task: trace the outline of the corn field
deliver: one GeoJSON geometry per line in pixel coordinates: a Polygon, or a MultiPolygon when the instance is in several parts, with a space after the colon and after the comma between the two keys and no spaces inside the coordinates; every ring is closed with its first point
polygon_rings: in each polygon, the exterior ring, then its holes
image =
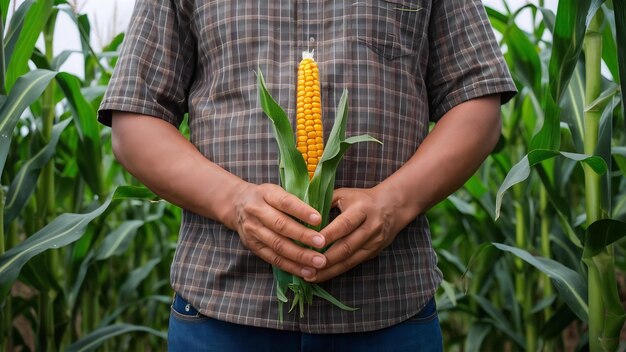
{"type": "MultiPolygon", "coordinates": [[[[457,192],[428,212],[434,244],[445,279],[436,296],[446,351],[613,351],[626,349],[624,301],[626,297],[626,129],[623,93],[626,88],[626,1],[560,0],[556,12],[543,7],[543,1],[504,1],[504,10],[486,8],[520,93],[502,108],[503,126],[500,143],[476,174],[457,192]],[[520,17],[531,18],[531,29],[520,27],[520,17]]],[[[124,38],[123,32],[96,52],[90,43],[92,27],[87,16],[66,0],[26,0],[16,6],[11,0],[0,0],[0,173],[0,351],[165,351],[170,299],[169,271],[182,212],[159,198],[125,172],[112,155],[109,129],[98,124],[95,116],[124,38]],[[81,51],[55,53],[55,25],[60,17],[70,18],[81,40],[81,51]],[[83,77],[59,70],[72,54],[84,58],[83,77]]],[[[180,132],[189,134],[185,123],[180,132]]]]}

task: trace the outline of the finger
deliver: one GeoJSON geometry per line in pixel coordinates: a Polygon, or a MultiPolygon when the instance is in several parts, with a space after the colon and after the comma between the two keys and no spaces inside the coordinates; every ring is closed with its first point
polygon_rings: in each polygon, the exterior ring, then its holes
{"type": "Polygon", "coordinates": [[[354,208],[353,209],[349,209],[339,215],[323,229],[320,232],[326,240],[326,243],[331,243],[350,234],[362,225],[367,220],[367,215],[364,211],[354,208]]]}
{"type": "Polygon", "coordinates": [[[264,245],[258,249],[271,248],[271,252],[263,251],[269,255],[268,262],[275,265],[279,266],[281,259],[285,258],[297,264],[301,267],[306,267],[321,268],[325,266],[327,261],[326,257],[322,254],[313,250],[301,246],[295,243],[290,239],[278,235],[269,229],[262,227],[257,230],[257,235],[256,240],[264,245]]]}
{"type": "Polygon", "coordinates": [[[370,258],[370,252],[365,250],[359,250],[352,256],[346,259],[332,265],[330,265],[318,271],[316,275],[312,279],[304,277],[305,281],[316,282],[321,282],[329,280],[338,276],[344,273],[365,261],[370,258]]]}
{"type": "Polygon", "coordinates": [[[367,250],[368,247],[366,246],[371,235],[369,230],[364,226],[357,229],[350,234],[333,243],[330,247],[324,254],[327,260],[327,266],[331,266],[339,263],[344,262],[363,250],[367,250]]]}
{"type": "Polygon", "coordinates": [[[304,266],[278,254],[269,247],[263,246],[254,251],[257,256],[266,262],[281,269],[282,270],[289,273],[303,278],[308,281],[313,281],[317,279],[317,269],[310,267],[304,266]]]}
{"type": "Polygon", "coordinates": [[[315,226],[321,222],[321,215],[312,207],[304,202],[294,195],[287,192],[281,188],[275,185],[268,185],[268,191],[263,194],[264,200],[273,207],[306,223],[315,226]]]}
{"type": "Polygon", "coordinates": [[[267,228],[273,232],[288,238],[316,248],[322,248],[327,243],[324,237],[319,233],[299,223],[292,218],[281,212],[268,206],[264,211],[260,211],[256,215],[258,220],[267,228]]]}
{"type": "Polygon", "coordinates": [[[347,194],[347,193],[346,189],[342,188],[340,188],[333,191],[332,207],[336,207],[337,208],[341,211],[343,212],[344,210],[342,206],[341,201],[347,194]]]}

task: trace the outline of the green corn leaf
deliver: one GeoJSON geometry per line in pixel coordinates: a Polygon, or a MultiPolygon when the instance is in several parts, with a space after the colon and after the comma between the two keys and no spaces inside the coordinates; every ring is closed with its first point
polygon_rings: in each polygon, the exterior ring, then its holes
{"type": "Polygon", "coordinates": [[[587,17],[585,21],[585,26],[588,27],[597,11],[601,9],[602,4],[607,0],[591,0],[591,4],[590,5],[587,13],[587,17]]]}
{"type": "Polygon", "coordinates": [[[16,79],[14,88],[10,92],[0,111],[2,118],[0,125],[0,170],[3,169],[10,144],[10,138],[17,121],[26,108],[38,99],[53,77],[56,77],[65,95],[74,114],[74,118],[79,131],[81,148],[84,152],[78,154],[78,163],[84,178],[96,194],[103,195],[101,164],[101,153],[99,127],[95,118],[95,111],[92,107],[84,98],[81,93],[79,79],[69,73],[60,73],[44,70],[34,70],[16,79]]]}
{"type": "Polygon", "coordinates": [[[7,18],[7,14],[9,13],[9,6],[11,1],[9,0],[0,0],[0,11],[2,18],[0,19],[2,22],[3,25],[5,23],[7,18]]]}
{"type": "Polygon", "coordinates": [[[312,291],[315,296],[322,298],[328,301],[339,308],[346,311],[354,311],[358,310],[358,308],[350,307],[344,304],[335,298],[329,293],[320,286],[316,284],[312,284],[312,291]]]}
{"type": "MultiPolygon", "coordinates": [[[[541,62],[537,48],[530,39],[528,35],[517,26],[514,21],[492,9],[489,11],[490,17],[494,23],[498,23],[498,30],[502,33],[504,42],[509,49],[507,56],[510,65],[515,68],[512,72],[518,80],[524,84],[524,86],[529,87],[537,97],[541,96],[541,62]]],[[[521,12],[522,8],[517,13],[521,12]]]]}
{"type": "Polygon", "coordinates": [[[619,66],[619,82],[621,86],[622,98],[622,118],[624,122],[624,114],[626,114],[626,105],[624,96],[626,96],[626,23],[626,2],[622,0],[613,1],[616,35],[617,51],[619,66]]]}
{"type": "Polygon", "coordinates": [[[130,245],[139,227],[143,226],[144,221],[138,220],[131,220],[123,223],[107,236],[100,246],[94,251],[89,251],[81,263],[69,293],[68,298],[69,306],[74,307],[88,270],[95,261],[105,260],[113,256],[119,256],[126,252],[130,245]]]}
{"type": "Polygon", "coordinates": [[[602,31],[602,59],[606,65],[607,68],[617,83],[620,81],[619,76],[618,51],[616,39],[616,20],[614,11],[606,6],[602,8],[605,13],[605,25],[602,31]]]}
{"type": "Polygon", "coordinates": [[[609,103],[613,100],[615,96],[619,91],[619,87],[617,84],[609,83],[609,87],[603,90],[601,94],[595,100],[585,107],[585,112],[593,111],[600,112],[604,110],[609,103]]]}
{"type": "Polygon", "coordinates": [[[95,350],[111,338],[121,335],[136,332],[141,332],[148,333],[166,340],[168,335],[164,332],[158,331],[148,327],[128,324],[115,324],[99,328],[95,330],[69,346],[64,350],[67,352],[82,352],[95,350]]]}
{"type": "Polygon", "coordinates": [[[163,202],[163,200],[160,200],[152,191],[145,187],[127,186],[122,186],[115,189],[114,194],[114,200],[126,200],[137,199],[150,201],[155,202],[163,202]]]}
{"type": "MultiPolygon", "coordinates": [[[[614,117],[619,109],[620,103],[620,99],[615,98],[614,94],[611,99],[606,102],[606,106],[601,106],[603,109],[600,119],[598,137],[598,141],[595,149],[594,154],[602,158],[612,168],[612,144],[614,132],[614,117]]],[[[613,195],[613,180],[610,172],[607,172],[601,179],[601,190],[602,194],[601,199],[601,209],[607,214],[611,214],[613,210],[613,203],[612,199],[613,195]]],[[[616,85],[612,84],[612,87],[619,89],[616,85]]],[[[601,95],[605,95],[604,91],[601,95]]],[[[608,88],[610,91],[612,88],[608,88]]]]}
{"type": "Polygon", "coordinates": [[[575,315],[567,305],[561,305],[545,323],[542,328],[540,332],[540,336],[546,339],[549,339],[562,336],[563,331],[565,331],[567,327],[574,322],[578,321],[575,315]]]}
{"type": "Polygon", "coordinates": [[[125,281],[120,288],[119,293],[122,300],[129,299],[135,294],[137,289],[142,282],[147,278],[156,266],[161,262],[161,258],[153,258],[146,263],[142,266],[131,271],[128,277],[125,281]]]}
{"type": "Polygon", "coordinates": [[[562,95],[576,66],[582,50],[582,45],[589,15],[592,1],[588,0],[582,0],[578,1],[559,1],[555,22],[553,45],[549,66],[550,93],[556,102],[560,101],[562,95]]]}
{"type": "Polygon", "coordinates": [[[561,102],[562,114],[563,121],[570,125],[572,134],[573,141],[575,145],[576,150],[583,151],[584,129],[585,81],[585,72],[584,65],[579,64],[574,71],[565,93],[561,102]]]}
{"type": "Polygon", "coordinates": [[[518,257],[550,277],[560,296],[569,307],[582,321],[588,321],[587,288],[586,280],[577,272],[556,261],[538,256],[534,256],[522,249],[498,243],[492,243],[495,247],[503,251],[511,253],[518,257]]]}
{"type": "Polygon", "coordinates": [[[583,254],[583,258],[590,258],[596,255],[602,251],[608,246],[626,237],[626,223],[618,220],[610,219],[602,219],[594,222],[587,228],[585,238],[585,244],[583,254]]]}
{"type": "Polygon", "coordinates": [[[540,10],[543,17],[543,21],[546,26],[546,27],[552,34],[554,31],[555,24],[556,20],[556,16],[555,13],[551,10],[544,7],[538,7],[539,11],[540,10]]]}
{"type": "Polygon", "coordinates": [[[532,137],[530,146],[530,150],[542,149],[559,150],[561,141],[560,140],[561,133],[560,128],[560,122],[561,108],[551,95],[544,93],[544,101],[543,106],[544,112],[543,116],[544,116],[543,124],[539,132],[532,137]]]}
{"type": "Polygon", "coordinates": [[[479,352],[484,351],[482,345],[484,341],[487,336],[492,330],[491,325],[484,323],[479,322],[471,325],[464,346],[464,351],[471,352],[479,352]]]}
{"type": "Polygon", "coordinates": [[[293,279],[292,275],[278,268],[279,267],[272,266],[273,274],[274,272],[274,277],[277,283],[277,296],[279,301],[284,303],[288,302],[286,294],[288,286],[292,281],[293,279]]]}
{"type": "Polygon", "coordinates": [[[89,50],[91,47],[89,37],[89,30],[91,29],[84,25],[79,22],[79,17],[68,3],[64,4],[60,4],[55,6],[59,11],[66,14],[75,25],[78,30],[82,48],[84,53],[85,57],[89,55],[89,50]]]}
{"type": "Polygon", "coordinates": [[[23,19],[22,29],[17,34],[18,38],[13,45],[14,49],[6,59],[6,89],[10,91],[19,77],[25,74],[29,71],[28,63],[30,59],[38,39],[52,11],[53,4],[53,0],[36,0],[27,12],[23,19]]]}
{"type": "Polygon", "coordinates": [[[20,280],[38,290],[42,291],[48,291],[63,292],[65,288],[60,285],[62,284],[55,275],[52,270],[43,270],[40,268],[47,268],[48,262],[41,256],[33,258],[28,262],[24,266],[20,274],[20,280]]]}
{"type": "Polygon", "coordinates": [[[510,20],[509,16],[508,16],[501,12],[489,6],[484,6],[489,19],[494,29],[502,34],[504,34],[508,25],[510,20]]]}
{"type": "Polygon", "coordinates": [[[443,289],[446,296],[449,300],[453,308],[457,305],[457,300],[455,291],[453,285],[449,282],[445,280],[442,280],[440,285],[441,285],[442,290],[443,289]]]}
{"type": "Polygon", "coordinates": [[[462,274],[467,272],[467,268],[463,261],[457,254],[453,254],[453,253],[445,249],[439,249],[438,251],[437,249],[437,254],[451,264],[458,270],[458,272],[462,274]]]}
{"type": "Polygon", "coordinates": [[[44,53],[39,50],[39,48],[35,48],[32,54],[30,59],[32,62],[36,67],[36,68],[41,69],[51,70],[51,65],[48,59],[44,53]]]}
{"type": "Polygon", "coordinates": [[[126,252],[131,244],[139,228],[144,225],[144,221],[140,220],[128,220],[116,227],[115,231],[111,232],[104,240],[95,252],[95,260],[104,260],[114,256],[119,256],[126,252]]]}
{"type": "Polygon", "coordinates": [[[113,201],[132,198],[137,199],[142,199],[151,192],[145,192],[141,188],[133,187],[118,187],[104,202],[103,204],[92,211],[84,214],[78,214],[66,213],[59,216],[43,228],[35,233],[19,244],[0,255],[0,300],[4,298],[12,284],[18,276],[23,266],[33,257],[49,249],[63,247],[81,238],[90,222],[104,213],[111,205],[113,201]]]}
{"type": "Polygon", "coordinates": [[[280,155],[279,165],[280,173],[284,176],[281,180],[283,188],[304,201],[307,187],[309,182],[309,178],[305,162],[301,154],[297,150],[293,131],[287,115],[284,111],[272,97],[267,89],[261,70],[259,70],[257,76],[259,91],[259,101],[264,112],[273,122],[272,127],[278,144],[280,155]]]}
{"type": "Polygon", "coordinates": [[[104,189],[102,177],[102,149],[100,139],[100,126],[97,121],[95,111],[82,94],[80,80],[75,76],[68,73],[59,73],[56,77],[60,88],[62,89],[69,104],[79,136],[79,147],[81,152],[77,154],[77,161],[81,174],[94,193],[102,196],[104,193],[104,189]]]}
{"type": "Polygon", "coordinates": [[[447,197],[446,201],[448,201],[454,208],[455,209],[464,215],[466,215],[474,217],[476,216],[476,210],[475,205],[471,203],[464,200],[459,197],[452,195],[451,195],[447,197]]]}
{"type": "Polygon", "coordinates": [[[72,120],[67,119],[53,126],[50,142],[32,158],[25,163],[20,169],[11,183],[8,190],[5,203],[5,226],[7,226],[11,221],[17,217],[30,196],[34,192],[41,170],[48,162],[55,152],[57,144],[62,133],[72,120]]]}
{"type": "MultiPolygon", "coordinates": [[[[81,264],[73,280],[73,282],[67,296],[68,306],[72,309],[74,308],[77,302],[78,298],[89,268],[94,261],[94,252],[90,251],[82,260],[81,264]]],[[[34,261],[39,257],[34,257],[30,262],[34,261]]]]}
{"type": "Polygon", "coordinates": [[[19,118],[26,109],[39,98],[51,80],[55,77],[56,73],[51,71],[43,70],[34,70],[19,78],[0,109],[0,173],[4,168],[9,149],[13,132],[19,118]]]}
{"type": "Polygon", "coordinates": [[[536,97],[541,95],[541,88],[542,66],[536,46],[532,42],[526,33],[519,28],[515,23],[510,23],[503,34],[507,45],[509,49],[508,55],[512,65],[516,68],[512,73],[527,87],[531,88],[536,97]]]}
{"type": "Polygon", "coordinates": [[[85,60],[85,71],[88,71],[87,67],[89,62],[91,62],[97,66],[102,72],[107,72],[107,70],[98,59],[98,57],[90,43],[90,25],[87,15],[77,15],[69,4],[65,3],[64,4],[55,5],[58,10],[68,15],[68,17],[74,22],[79,33],[79,38],[80,38],[83,56],[85,60]]]}
{"type": "Polygon", "coordinates": [[[4,45],[5,59],[7,63],[10,62],[16,43],[17,43],[24,26],[25,18],[32,6],[37,0],[26,0],[20,5],[12,16],[8,27],[7,32],[4,38],[4,45]]]}
{"type": "Polygon", "coordinates": [[[172,295],[152,295],[139,298],[139,299],[128,302],[118,303],[118,307],[116,309],[100,320],[98,328],[102,328],[108,326],[112,324],[126,311],[134,306],[143,307],[152,301],[154,302],[161,303],[169,308],[172,302],[172,295]]]}
{"type": "Polygon", "coordinates": [[[542,312],[549,307],[554,303],[557,297],[556,295],[552,295],[543,298],[534,304],[532,309],[530,311],[531,314],[536,314],[542,312]]]}
{"type": "Polygon", "coordinates": [[[530,149],[543,149],[558,150],[560,145],[560,110],[558,106],[577,64],[581,53],[588,15],[592,4],[592,0],[582,0],[578,1],[559,1],[555,22],[552,51],[549,66],[549,93],[544,96],[544,120],[542,128],[533,138],[530,149]]]}
{"type": "Polygon", "coordinates": [[[499,217],[504,193],[514,185],[524,181],[530,176],[531,168],[541,162],[555,157],[560,156],[576,161],[582,162],[588,165],[597,173],[601,175],[605,173],[608,168],[605,161],[601,158],[596,156],[589,156],[584,154],[580,154],[564,152],[560,152],[549,150],[533,150],[523,158],[511,169],[497,192],[496,201],[496,220],[499,217]]]}
{"type": "Polygon", "coordinates": [[[626,147],[623,147],[613,146],[611,152],[614,159],[623,176],[626,177],[626,147]]]}
{"type": "Polygon", "coordinates": [[[478,295],[470,295],[480,306],[487,314],[493,321],[492,324],[493,327],[501,331],[510,338],[517,343],[520,348],[524,349],[526,344],[523,338],[511,325],[509,321],[500,310],[495,307],[492,303],[482,296],[478,295]]]}
{"type": "Polygon", "coordinates": [[[71,50],[64,50],[56,56],[53,59],[50,65],[51,70],[56,71],[60,71],[62,65],[68,60],[71,55],[78,52],[79,51],[71,50]]]}

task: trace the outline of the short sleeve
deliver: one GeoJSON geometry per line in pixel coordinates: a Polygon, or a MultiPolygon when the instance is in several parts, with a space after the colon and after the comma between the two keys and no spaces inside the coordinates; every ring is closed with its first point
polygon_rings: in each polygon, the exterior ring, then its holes
{"type": "Polygon", "coordinates": [[[173,0],[137,0],[118,61],[98,112],[98,120],[105,125],[111,126],[111,113],[116,110],[153,116],[178,126],[187,110],[187,97],[195,66],[196,45],[190,26],[188,18],[173,0]]]}
{"type": "Polygon", "coordinates": [[[470,99],[493,94],[501,94],[501,101],[503,105],[516,94],[516,89],[482,4],[480,0],[434,0],[429,27],[429,57],[426,82],[428,91],[431,121],[437,121],[448,111],[455,106],[470,99]]]}

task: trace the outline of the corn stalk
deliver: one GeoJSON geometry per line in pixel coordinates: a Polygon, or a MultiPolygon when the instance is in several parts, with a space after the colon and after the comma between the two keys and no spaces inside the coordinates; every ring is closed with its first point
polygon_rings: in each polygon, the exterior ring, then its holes
{"type": "MultiPolygon", "coordinates": [[[[586,87],[585,102],[588,107],[601,95],[601,71],[602,37],[600,31],[603,18],[597,13],[586,31],[584,44],[586,75],[586,87]]],[[[600,338],[604,329],[604,315],[605,307],[602,296],[601,274],[594,265],[588,266],[589,290],[589,338],[591,351],[601,351],[600,338]]],[[[583,166],[585,178],[585,191],[587,226],[602,218],[600,176],[587,166],[583,166]]],[[[584,119],[585,123],[584,152],[589,155],[595,154],[598,141],[598,133],[602,111],[594,110],[585,110],[584,119]]],[[[608,249],[599,255],[608,255],[608,249]]]]}

